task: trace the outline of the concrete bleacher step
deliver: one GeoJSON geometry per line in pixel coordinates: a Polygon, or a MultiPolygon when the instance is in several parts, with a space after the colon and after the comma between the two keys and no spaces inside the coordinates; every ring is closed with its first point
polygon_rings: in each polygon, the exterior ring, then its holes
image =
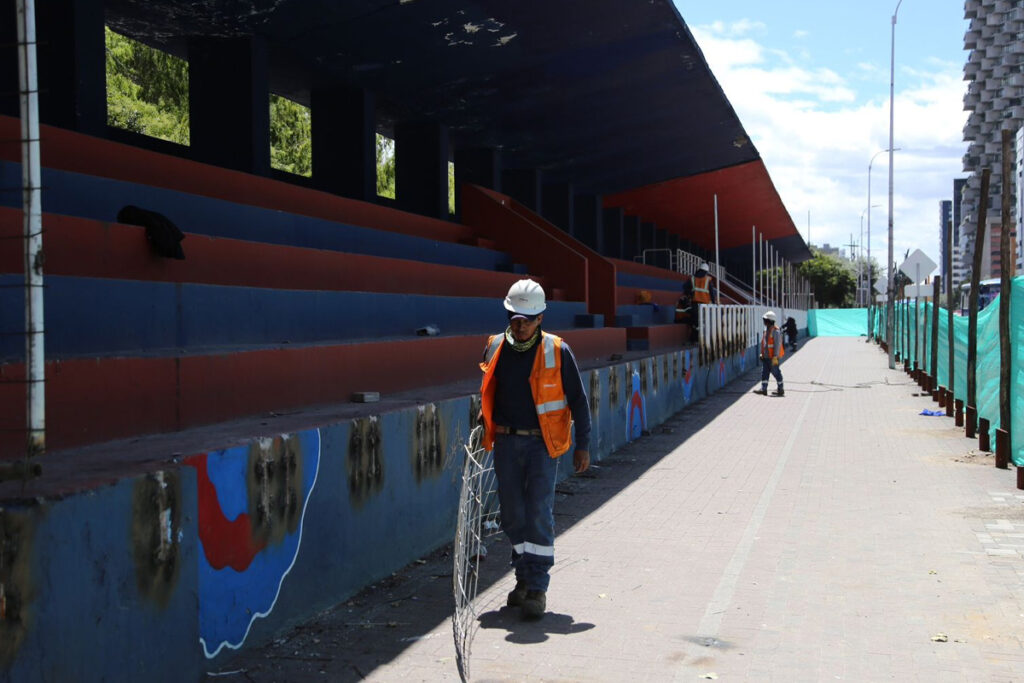
{"type": "MultiPolygon", "coordinates": [[[[73,358],[47,361],[47,445],[53,449],[67,448],[138,435],[169,432],[246,417],[349,401],[356,392],[379,392],[382,398],[394,393],[479,378],[479,361],[487,336],[478,334],[446,337],[423,337],[411,339],[217,353],[73,358]]],[[[0,460],[14,458],[24,453],[24,363],[7,363],[0,366],[0,460]]],[[[620,328],[554,330],[570,344],[579,363],[598,362],[626,349],[626,331],[620,328]]]]}
{"type": "Polygon", "coordinates": [[[500,247],[497,241],[492,239],[475,236],[470,237],[463,237],[458,240],[460,244],[471,246],[500,251],[500,247]]]}
{"type": "Polygon", "coordinates": [[[498,271],[513,273],[519,275],[526,275],[529,273],[529,269],[527,265],[522,263],[499,263],[496,267],[498,271]]]}
{"type": "Polygon", "coordinates": [[[627,346],[629,350],[652,350],[678,349],[689,344],[690,330],[689,325],[672,324],[630,327],[626,328],[627,340],[627,346]]]}

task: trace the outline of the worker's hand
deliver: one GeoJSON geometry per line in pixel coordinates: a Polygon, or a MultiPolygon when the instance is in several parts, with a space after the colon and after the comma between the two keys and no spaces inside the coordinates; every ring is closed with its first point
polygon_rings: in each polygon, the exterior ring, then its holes
{"type": "Polygon", "coordinates": [[[764,358],[762,354],[759,354],[758,358],[759,360],[763,360],[764,358]]]}
{"type": "Polygon", "coordinates": [[[584,472],[589,468],[590,460],[589,451],[586,450],[576,449],[573,456],[574,468],[575,473],[580,473],[584,472]]]}
{"type": "Polygon", "coordinates": [[[772,360],[772,365],[774,366],[778,366],[779,364],[779,358],[777,357],[773,357],[772,360]]]}
{"type": "Polygon", "coordinates": [[[483,425],[484,421],[482,409],[478,412],[478,413],[476,417],[476,424],[479,425],[483,425]]]}

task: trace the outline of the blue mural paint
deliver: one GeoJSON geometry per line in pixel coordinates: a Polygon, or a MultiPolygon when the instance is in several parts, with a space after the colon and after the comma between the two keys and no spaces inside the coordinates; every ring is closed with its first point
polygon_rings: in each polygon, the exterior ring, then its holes
{"type": "MultiPolygon", "coordinates": [[[[199,632],[204,654],[208,659],[216,657],[224,648],[237,649],[244,643],[255,620],[269,615],[273,610],[286,577],[294,565],[300,550],[306,510],[310,496],[316,484],[320,463],[320,433],[317,428],[281,438],[298,440],[301,474],[301,514],[296,529],[275,542],[267,543],[256,549],[245,569],[238,570],[230,566],[214,567],[210,561],[212,548],[206,546],[229,539],[200,535],[204,552],[199,553],[199,632]]],[[[250,461],[250,445],[206,453],[205,466],[208,479],[215,487],[216,500],[224,517],[235,523],[243,515],[252,515],[255,511],[248,509],[247,466],[250,461]]]]}
{"type": "Polygon", "coordinates": [[[631,378],[632,380],[632,387],[628,406],[627,435],[627,441],[631,441],[640,437],[647,424],[646,407],[646,402],[641,390],[641,380],[639,370],[633,370],[631,378]]]}

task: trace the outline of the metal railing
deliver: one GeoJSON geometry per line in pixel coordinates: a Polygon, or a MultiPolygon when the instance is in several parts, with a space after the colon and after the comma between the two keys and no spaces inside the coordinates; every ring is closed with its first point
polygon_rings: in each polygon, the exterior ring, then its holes
{"type": "Polygon", "coordinates": [[[741,353],[747,349],[759,345],[763,327],[763,314],[769,310],[775,311],[777,324],[781,328],[788,317],[793,317],[799,329],[807,329],[807,311],[800,309],[774,309],[764,305],[726,305],[704,304],[699,307],[698,342],[699,363],[705,364],[741,353]]]}

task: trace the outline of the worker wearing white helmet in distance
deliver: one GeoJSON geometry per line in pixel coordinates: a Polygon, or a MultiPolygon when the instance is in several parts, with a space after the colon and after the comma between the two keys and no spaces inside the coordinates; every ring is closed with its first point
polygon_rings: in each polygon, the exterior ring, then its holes
{"type": "Polygon", "coordinates": [[[764,327],[764,332],[761,338],[759,357],[762,363],[761,390],[755,393],[767,395],[769,373],[774,377],[777,383],[776,396],[784,396],[783,377],[779,365],[780,359],[786,354],[781,332],[775,324],[777,315],[772,311],[768,311],[763,315],[764,327]]]}
{"type": "Polygon", "coordinates": [[[520,607],[523,618],[537,619],[544,615],[550,570],[554,563],[554,493],[557,459],[573,447],[572,425],[575,421],[574,471],[580,473],[589,468],[590,411],[585,391],[573,353],[561,338],[540,330],[546,305],[543,288],[536,282],[525,278],[512,285],[504,302],[510,324],[502,334],[490,336],[480,368],[485,372],[481,385],[481,416],[485,429],[483,447],[493,451],[494,470],[497,479],[502,528],[512,544],[511,563],[515,570],[516,586],[507,596],[507,606],[520,607]]]}

